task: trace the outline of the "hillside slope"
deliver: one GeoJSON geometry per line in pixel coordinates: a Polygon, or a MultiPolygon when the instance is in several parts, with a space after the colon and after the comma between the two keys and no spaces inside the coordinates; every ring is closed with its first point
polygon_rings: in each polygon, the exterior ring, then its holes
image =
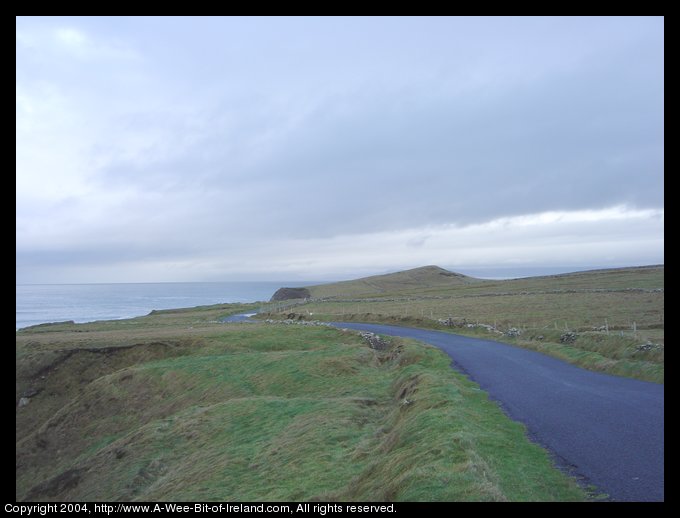
{"type": "Polygon", "coordinates": [[[437,266],[431,265],[388,274],[378,275],[352,280],[306,287],[314,298],[343,297],[365,297],[382,296],[390,294],[433,289],[453,289],[482,282],[478,279],[446,270],[437,266]]]}
{"type": "Polygon", "coordinates": [[[16,426],[16,499],[32,501],[207,501],[218,501],[551,500],[581,500],[586,497],[573,480],[553,467],[547,452],[527,439],[524,427],[506,417],[478,386],[449,368],[450,360],[441,351],[409,341],[395,340],[376,351],[356,333],[319,326],[210,323],[244,308],[236,305],[161,312],[137,319],[25,329],[17,333],[16,426]]]}
{"type": "Polygon", "coordinates": [[[664,285],[664,265],[659,265],[594,270],[554,275],[502,280],[489,280],[476,278],[449,271],[437,266],[427,266],[399,272],[307,287],[313,298],[364,298],[425,295],[449,295],[505,293],[568,290],[662,289],[664,285]]]}

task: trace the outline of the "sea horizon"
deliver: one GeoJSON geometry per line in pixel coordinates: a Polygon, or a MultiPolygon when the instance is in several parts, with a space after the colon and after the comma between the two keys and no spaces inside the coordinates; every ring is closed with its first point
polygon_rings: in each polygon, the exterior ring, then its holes
{"type": "Polygon", "coordinates": [[[16,284],[16,329],[52,322],[71,321],[82,323],[104,320],[117,320],[147,315],[153,310],[169,309],[228,303],[267,302],[278,288],[283,286],[298,287],[312,285],[315,281],[240,281],[200,282],[125,283],[16,284]]]}

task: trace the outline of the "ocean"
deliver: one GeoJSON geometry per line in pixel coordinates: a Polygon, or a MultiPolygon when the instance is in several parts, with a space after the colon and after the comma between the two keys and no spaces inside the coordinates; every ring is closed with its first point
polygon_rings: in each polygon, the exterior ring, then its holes
{"type": "Polygon", "coordinates": [[[315,284],[311,282],[234,282],[186,283],[85,284],[35,285],[16,285],[16,329],[43,323],[72,320],[79,323],[100,320],[122,319],[145,315],[155,309],[167,309],[224,303],[268,301],[277,289],[283,286],[296,287],[315,284]]]}

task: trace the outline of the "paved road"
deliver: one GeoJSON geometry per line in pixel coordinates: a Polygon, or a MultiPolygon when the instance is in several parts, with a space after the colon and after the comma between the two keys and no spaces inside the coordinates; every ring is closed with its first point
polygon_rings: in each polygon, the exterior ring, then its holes
{"type": "Polygon", "coordinates": [[[385,325],[353,323],[334,323],[339,327],[370,331],[381,334],[413,338],[436,346],[448,354],[459,369],[466,373],[495,399],[513,419],[525,423],[533,439],[553,452],[561,463],[566,464],[616,501],[664,501],[664,386],[656,384],[591,372],[542,354],[494,341],[477,339],[448,333],[385,325]]]}
{"type": "Polygon", "coordinates": [[[227,323],[234,323],[247,322],[251,323],[256,322],[250,318],[257,313],[245,313],[243,314],[238,314],[225,317],[220,322],[227,323]]]}

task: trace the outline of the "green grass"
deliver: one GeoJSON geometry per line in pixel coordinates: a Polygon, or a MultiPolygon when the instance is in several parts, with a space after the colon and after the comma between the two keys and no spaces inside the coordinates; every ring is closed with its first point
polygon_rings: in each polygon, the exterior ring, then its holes
{"type": "Polygon", "coordinates": [[[17,397],[29,387],[42,389],[27,406],[17,409],[17,500],[91,500],[331,500],[444,500],[461,501],[584,500],[586,495],[571,478],[554,468],[547,452],[527,439],[524,427],[508,419],[478,386],[449,368],[450,359],[439,350],[410,341],[395,340],[389,351],[373,351],[355,333],[322,327],[211,324],[212,317],[197,319],[199,311],[165,314],[165,326],[159,326],[157,314],[137,320],[138,324],[63,325],[60,329],[17,332],[17,397]]]}
{"type": "Polygon", "coordinates": [[[411,317],[428,318],[434,320],[452,317],[456,320],[494,324],[501,327],[554,328],[576,330],[584,330],[602,326],[607,322],[611,330],[632,330],[633,321],[638,329],[653,328],[663,328],[664,293],[570,293],[556,294],[534,293],[507,295],[465,296],[442,299],[380,300],[362,301],[317,301],[297,306],[289,310],[299,313],[331,316],[337,319],[352,314],[373,313],[397,317],[411,317]]]}
{"type": "Polygon", "coordinates": [[[460,274],[453,273],[436,266],[426,266],[405,271],[382,275],[373,276],[360,279],[307,287],[313,298],[346,297],[367,297],[406,292],[422,292],[432,290],[438,290],[450,288],[456,288],[470,284],[478,284],[480,280],[460,274]]]}

